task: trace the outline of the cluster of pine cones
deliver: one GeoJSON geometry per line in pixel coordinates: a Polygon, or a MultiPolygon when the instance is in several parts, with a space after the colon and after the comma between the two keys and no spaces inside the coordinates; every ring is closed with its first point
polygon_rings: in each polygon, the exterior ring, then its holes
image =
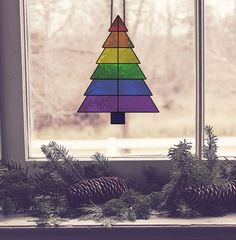
{"type": "MultiPolygon", "coordinates": [[[[116,177],[100,177],[81,181],[71,186],[68,190],[68,194],[69,198],[74,205],[80,205],[84,203],[92,203],[90,202],[98,203],[102,203],[114,198],[119,198],[128,188],[124,180],[120,178],[116,177]]],[[[223,188],[215,185],[191,187],[186,188],[182,193],[184,200],[190,203],[196,204],[203,203],[219,203],[217,204],[225,203],[229,203],[236,202],[236,181],[226,183],[223,188]]]]}
{"type": "Polygon", "coordinates": [[[74,205],[79,205],[83,203],[91,203],[89,202],[100,203],[105,202],[109,200],[114,198],[118,198],[128,189],[126,184],[124,180],[120,178],[116,177],[99,177],[101,178],[97,178],[85,180],[79,182],[75,184],[70,187],[68,192],[69,198],[74,205]]]}

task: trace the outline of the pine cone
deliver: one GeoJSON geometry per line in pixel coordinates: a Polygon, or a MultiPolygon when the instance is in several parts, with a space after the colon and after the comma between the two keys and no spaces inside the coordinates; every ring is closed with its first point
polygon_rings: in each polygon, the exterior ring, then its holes
{"type": "Polygon", "coordinates": [[[118,198],[128,189],[126,184],[124,180],[120,178],[116,177],[101,177],[99,178],[98,178],[86,180],[81,181],[75,184],[70,187],[68,192],[69,198],[74,205],[79,205],[83,203],[90,203],[88,202],[100,203],[105,202],[109,200],[114,198],[118,198]]]}
{"type": "Polygon", "coordinates": [[[186,188],[183,192],[183,199],[190,203],[229,203],[236,202],[236,182],[228,182],[225,186],[224,188],[220,188],[214,185],[204,186],[194,187],[190,187],[186,188]]]}

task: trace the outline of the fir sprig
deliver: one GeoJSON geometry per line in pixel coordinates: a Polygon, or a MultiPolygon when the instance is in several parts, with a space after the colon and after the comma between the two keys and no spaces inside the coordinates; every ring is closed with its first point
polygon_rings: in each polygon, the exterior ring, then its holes
{"type": "Polygon", "coordinates": [[[83,180],[84,178],[84,174],[83,169],[80,165],[80,164],[79,160],[74,158],[73,156],[69,154],[65,147],[62,146],[57,144],[57,143],[52,141],[47,145],[42,145],[41,149],[44,154],[49,161],[49,165],[51,164],[54,169],[66,183],[71,184],[79,180],[83,180]]]}
{"type": "MultiPolygon", "coordinates": [[[[166,212],[171,215],[185,217],[197,215],[210,215],[227,212],[228,207],[223,208],[215,203],[214,206],[206,202],[202,204],[192,204],[190,207],[190,202],[185,202],[184,191],[189,188],[196,189],[201,189],[202,187],[207,191],[198,193],[202,195],[207,193],[209,189],[216,189],[218,193],[223,192],[228,194],[231,190],[230,188],[233,178],[233,165],[228,160],[220,161],[217,155],[217,138],[212,127],[206,126],[205,130],[206,138],[206,143],[203,149],[203,155],[206,160],[201,160],[195,155],[191,153],[191,145],[185,141],[181,142],[170,149],[168,155],[172,161],[173,167],[170,173],[170,180],[161,190],[159,199],[160,203],[158,207],[159,211],[166,212]]],[[[201,199],[205,199],[203,195],[201,199]]]]}
{"type": "Polygon", "coordinates": [[[38,226],[43,226],[52,225],[57,226],[61,223],[65,221],[66,221],[65,214],[65,213],[67,209],[67,201],[64,196],[59,195],[57,196],[39,196],[35,198],[35,207],[34,205],[35,210],[35,214],[38,218],[36,222],[38,226]]]}
{"type": "Polygon", "coordinates": [[[205,159],[207,159],[210,170],[211,169],[213,168],[215,164],[218,159],[217,152],[218,147],[217,144],[218,139],[216,135],[214,134],[213,127],[209,126],[206,126],[204,129],[206,136],[205,143],[203,147],[203,155],[205,159]]]}
{"type": "Polygon", "coordinates": [[[137,192],[133,190],[128,190],[127,192],[123,193],[121,197],[117,199],[112,199],[101,205],[90,204],[85,207],[81,208],[86,215],[86,219],[92,219],[101,222],[105,220],[109,222],[120,221],[124,221],[126,220],[133,221],[137,219],[147,219],[150,215],[152,206],[154,207],[156,203],[157,199],[157,195],[155,194],[145,195],[141,193],[137,192]]]}
{"type": "Polygon", "coordinates": [[[31,180],[28,175],[27,168],[25,169],[19,164],[18,164],[13,161],[0,160],[0,205],[4,214],[16,213],[28,211],[31,208],[34,190],[31,180]]]}
{"type": "Polygon", "coordinates": [[[206,126],[204,130],[205,130],[206,137],[205,142],[203,149],[203,155],[204,157],[207,161],[208,166],[212,180],[211,184],[213,184],[218,187],[224,188],[228,181],[232,181],[233,179],[233,172],[235,168],[233,164],[231,162],[227,160],[227,158],[223,161],[224,160],[219,160],[217,153],[218,146],[217,145],[218,138],[217,137],[214,133],[213,128],[210,126],[206,126]]]}
{"type": "Polygon", "coordinates": [[[195,155],[191,153],[192,145],[184,140],[170,149],[168,155],[173,164],[172,172],[171,170],[170,175],[170,180],[162,189],[160,193],[160,200],[159,211],[163,212],[167,211],[170,215],[176,215],[178,207],[181,201],[181,190],[182,190],[189,186],[196,186],[202,184],[208,184],[212,181],[209,176],[209,171],[205,162],[199,161],[195,155]]]}
{"type": "Polygon", "coordinates": [[[112,175],[112,171],[110,167],[108,158],[106,157],[102,154],[97,152],[97,153],[94,154],[91,158],[96,161],[96,163],[98,167],[97,167],[99,171],[101,171],[103,176],[110,176],[112,175]]]}

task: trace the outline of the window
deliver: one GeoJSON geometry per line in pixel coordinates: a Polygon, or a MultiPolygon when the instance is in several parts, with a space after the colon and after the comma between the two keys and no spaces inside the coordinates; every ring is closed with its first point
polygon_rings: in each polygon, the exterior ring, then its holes
{"type": "MultiPolygon", "coordinates": [[[[132,113],[126,114],[126,125],[110,125],[110,116],[106,113],[75,114],[84,97],[83,95],[90,83],[90,78],[96,67],[96,61],[101,53],[103,44],[107,38],[110,21],[110,1],[54,0],[28,0],[29,26],[28,30],[29,40],[29,90],[30,94],[29,109],[31,119],[30,156],[34,157],[41,153],[38,150],[41,144],[53,139],[61,143],[80,155],[92,155],[96,150],[111,156],[134,155],[149,155],[166,154],[169,147],[183,138],[190,138],[193,142],[195,127],[195,106],[194,33],[194,3],[186,0],[170,0],[166,1],[158,0],[127,2],[126,9],[126,24],[128,28],[128,34],[135,47],[134,50],[141,62],[140,66],[147,78],[146,82],[153,94],[152,98],[160,110],[161,114],[151,113],[132,113]]],[[[119,13],[119,4],[123,1],[113,1],[117,4],[114,10],[119,13]]]]}
{"type": "Polygon", "coordinates": [[[153,93],[153,99],[162,113],[157,114],[129,114],[126,126],[110,126],[109,121],[109,114],[74,114],[82,101],[83,95],[89,84],[91,75],[96,67],[96,61],[102,51],[102,45],[108,35],[110,7],[110,1],[50,0],[41,1],[29,0],[21,1],[3,1],[5,8],[1,7],[0,22],[2,52],[1,56],[1,99],[2,149],[4,157],[21,161],[41,157],[39,148],[42,143],[46,143],[50,140],[57,140],[77,154],[87,156],[99,151],[112,156],[139,156],[146,160],[149,155],[156,159],[158,155],[164,155],[169,147],[183,138],[187,138],[192,141],[196,137],[196,151],[201,150],[203,121],[205,116],[206,123],[214,126],[223,143],[219,154],[227,156],[235,156],[234,104],[233,106],[235,86],[234,80],[234,40],[235,0],[229,0],[224,4],[218,0],[205,0],[205,63],[202,61],[204,57],[202,36],[203,24],[203,1],[195,1],[181,0],[157,0],[128,2],[126,8],[127,15],[126,24],[129,30],[128,34],[135,46],[134,50],[141,62],[140,66],[147,77],[147,83],[153,93]],[[196,42],[193,34],[197,26],[196,42]],[[197,72],[197,89],[195,85],[195,76],[197,72]],[[197,43],[197,55],[193,42],[197,43]],[[102,9],[94,13],[93,8],[102,9]],[[204,92],[206,98],[204,111],[204,92]],[[206,78],[202,77],[205,69],[206,78]],[[197,16],[194,20],[194,10],[197,16]]]}

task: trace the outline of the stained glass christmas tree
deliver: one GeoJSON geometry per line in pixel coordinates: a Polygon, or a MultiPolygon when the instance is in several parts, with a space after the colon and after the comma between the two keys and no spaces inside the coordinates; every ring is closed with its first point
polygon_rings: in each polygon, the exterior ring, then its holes
{"type": "Polygon", "coordinates": [[[103,45],[104,50],[97,61],[98,66],[91,77],[92,81],[84,95],[87,97],[85,99],[78,110],[78,112],[84,112],[88,113],[97,112],[107,112],[111,113],[111,124],[125,124],[125,113],[130,112],[160,112],[150,97],[152,94],[145,82],[146,77],[139,66],[140,62],[133,50],[134,46],[126,32],[128,31],[124,23],[118,15],[109,29],[110,34],[103,45]]]}

